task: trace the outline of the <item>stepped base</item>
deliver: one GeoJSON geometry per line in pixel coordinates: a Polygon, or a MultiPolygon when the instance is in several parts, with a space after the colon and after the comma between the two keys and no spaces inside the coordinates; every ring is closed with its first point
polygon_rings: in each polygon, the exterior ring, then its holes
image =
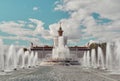
{"type": "Polygon", "coordinates": [[[40,66],[41,65],[47,65],[45,66],[50,65],[67,65],[65,66],[74,65],[80,65],[80,64],[77,60],[65,59],[67,60],[57,59],[50,59],[52,60],[48,60],[41,62],[40,66]]]}

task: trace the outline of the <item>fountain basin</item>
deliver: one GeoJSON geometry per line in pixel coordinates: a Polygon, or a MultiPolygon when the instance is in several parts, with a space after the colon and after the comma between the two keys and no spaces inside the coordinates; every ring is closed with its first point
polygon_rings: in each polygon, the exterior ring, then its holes
{"type": "Polygon", "coordinates": [[[68,58],[66,59],[62,60],[64,59],[52,59],[46,60],[41,62],[40,65],[46,65],[44,66],[51,65],[68,65],[66,66],[73,65],[80,65],[79,61],[75,60],[70,59],[72,58],[68,58]]]}

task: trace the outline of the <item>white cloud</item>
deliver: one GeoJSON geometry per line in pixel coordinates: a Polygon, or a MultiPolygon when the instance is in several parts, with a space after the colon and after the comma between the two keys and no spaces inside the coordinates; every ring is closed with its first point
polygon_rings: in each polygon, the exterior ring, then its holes
{"type": "MultiPolygon", "coordinates": [[[[77,32],[79,28],[80,28],[82,24],[85,28],[83,28],[79,29],[83,32],[82,35],[83,38],[89,38],[91,37],[98,38],[98,40],[108,40],[106,41],[118,38],[120,38],[120,13],[119,15],[120,11],[120,8],[119,3],[120,5],[120,0],[99,0],[101,1],[97,0],[61,0],[61,2],[57,2],[57,4],[55,10],[62,10],[68,12],[70,15],[71,16],[67,19],[62,19],[59,21],[65,20],[66,26],[68,26],[69,25],[72,29],[73,27],[77,28],[73,31],[68,31],[73,34],[75,30],[78,35],[82,34],[78,32],[77,32]],[[103,24],[99,24],[97,23],[95,17],[94,19],[92,15],[90,14],[95,13],[96,13],[100,14],[101,18],[106,18],[111,20],[111,23],[103,24]],[[66,23],[67,22],[69,23],[66,23]]],[[[77,37],[80,38],[80,36],[77,37]]]]}
{"type": "Polygon", "coordinates": [[[95,12],[100,13],[103,17],[107,17],[111,19],[116,19],[120,18],[120,13],[119,15],[120,11],[120,8],[119,3],[120,5],[120,0],[113,0],[115,1],[111,0],[100,0],[102,1],[96,0],[61,0],[62,2],[62,4],[58,4],[56,8],[54,9],[58,10],[71,11],[78,11],[80,9],[85,9],[90,12],[95,12]]]}
{"type": "Polygon", "coordinates": [[[30,28],[34,28],[35,26],[32,24],[28,24],[29,29],[30,28]]]}
{"type": "Polygon", "coordinates": [[[36,29],[34,31],[35,34],[41,34],[42,37],[48,39],[51,37],[49,33],[49,30],[44,29],[43,25],[45,24],[41,21],[36,19],[28,19],[35,24],[36,24],[36,29]]]}
{"type": "Polygon", "coordinates": [[[1,39],[5,39],[18,40],[23,40],[31,42],[38,43],[35,45],[39,45],[40,44],[40,40],[38,36],[37,35],[39,34],[44,37],[47,37],[48,33],[47,35],[48,31],[44,29],[43,24],[45,24],[41,21],[36,19],[32,19],[32,17],[29,22],[19,21],[13,22],[15,21],[9,21],[7,22],[3,21],[5,22],[0,22],[0,29],[2,32],[6,32],[4,33],[15,35],[13,36],[3,36],[1,33],[0,37],[1,39]],[[30,29],[31,28],[33,29],[30,29]]]}
{"type": "Polygon", "coordinates": [[[39,8],[35,6],[34,8],[33,6],[33,11],[37,11],[39,8]]]}
{"type": "Polygon", "coordinates": [[[47,36],[49,33],[49,31],[44,29],[43,25],[45,24],[41,21],[36,19],[34,19],[30,18],[30,20],[29,18],[30,22],[22,23],[25,21],[20,21],[16,22],[12,21],[6,22],[5,21],[0,23],[0,30],[9,34],[12,34],[21,37],[19,36],[24,36],[29,35],[33,36],[37,34],[42,34],[40,35],[47,36]],[[28,29],[31,28],[36,28],[34,30],[32,29],[28,29]]]}
{"type": "Polygon", "coordinates": [[[32,31],[28,29],[26,29],[22,28],[26,25],[22,23],[12,22],[14,21],[10,21],[8,22],[1,22],[0,25],[0,30],[9,34],[12,34],[20,36],[29,35],[31,33],[32,35],[33,32],[32,31]]]}

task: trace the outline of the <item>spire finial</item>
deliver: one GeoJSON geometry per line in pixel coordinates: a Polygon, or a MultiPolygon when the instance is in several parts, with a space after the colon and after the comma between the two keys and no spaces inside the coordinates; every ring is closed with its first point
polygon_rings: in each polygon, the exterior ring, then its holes
{"type": "Polygon", "coordinates": [[[62,24],[60,21],[60,26],[61,28],[61,24],[62,24]]]}

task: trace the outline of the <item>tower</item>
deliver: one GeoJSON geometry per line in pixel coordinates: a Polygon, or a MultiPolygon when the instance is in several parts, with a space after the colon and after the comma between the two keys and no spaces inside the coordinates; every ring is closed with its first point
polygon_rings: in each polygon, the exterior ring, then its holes
{"type": "Polygon", "coordinates": [[[60,22],[60,27],[58,31],[58,35],[61,36],[63,35],[63,31],[61,27],[61,23],[60,22]]]}

